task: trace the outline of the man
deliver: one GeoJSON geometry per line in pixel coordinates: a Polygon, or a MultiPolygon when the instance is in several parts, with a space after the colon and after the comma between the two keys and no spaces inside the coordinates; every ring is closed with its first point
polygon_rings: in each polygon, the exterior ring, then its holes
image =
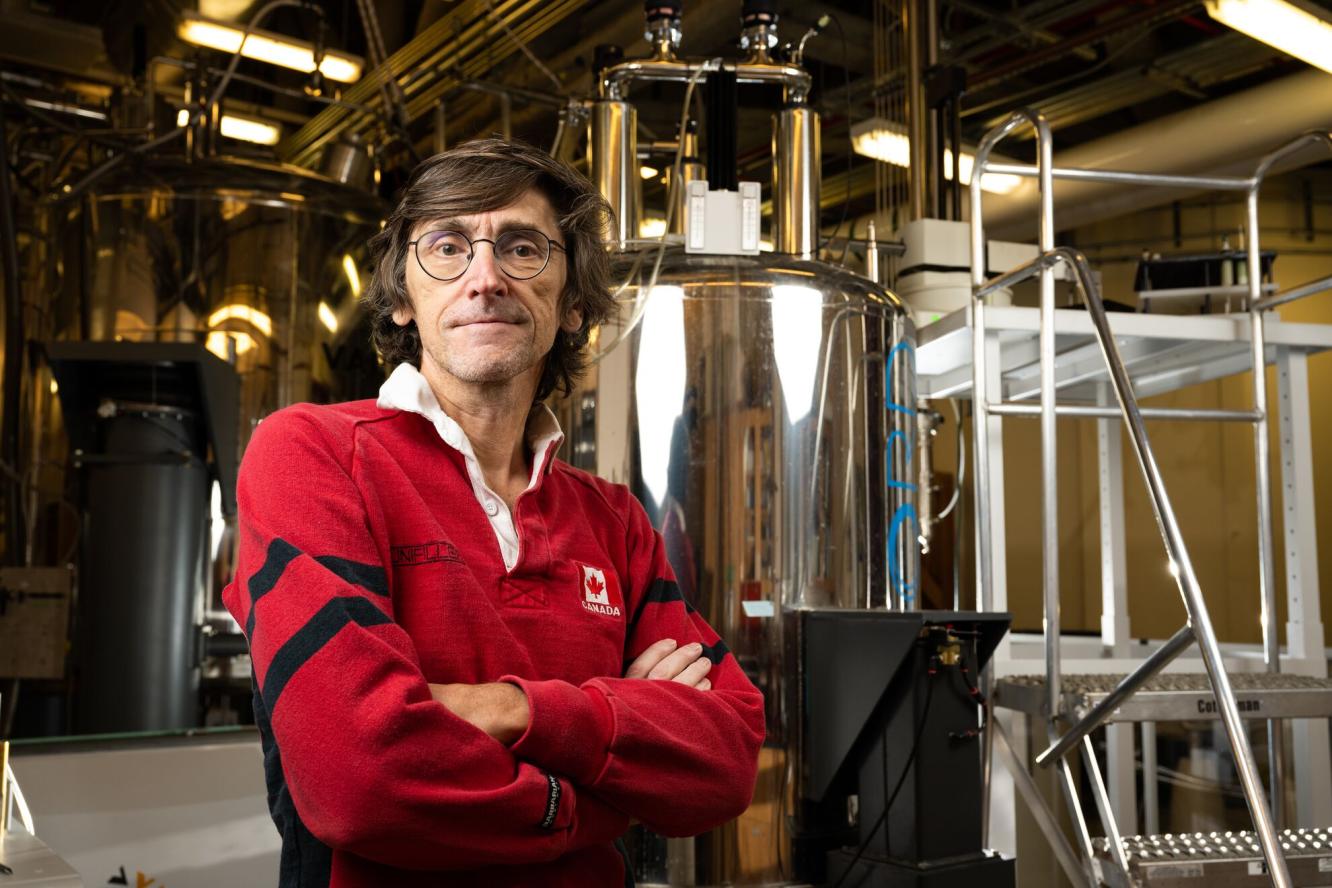
{"type": "Polygon", "coordinates": [[[263,742],[270,808],[283,838],[281,886],[617,886],[625,883],[625,863],[615,843],[633,819],[667,835],[696,835],[739,815],[751,800],[764,724],[761,698],[719,638],[684,601],[672,577],[660,538],[629,491],[576,470],[555,458],[561,430],[540,400],[578,375],[589,330],[613,310],[602,238],[609,209],[585,179],[534,148],[488,139],[441,153],[418,167],[385,228],[371,243],[377,267],[367,294],[377,346],[394,370],[376,401],[284,408],[259,425],[245,455],[238,486],[241,538],[237,575],[224,600],[248,636],[255,672],[255,714],[263,742]]]}

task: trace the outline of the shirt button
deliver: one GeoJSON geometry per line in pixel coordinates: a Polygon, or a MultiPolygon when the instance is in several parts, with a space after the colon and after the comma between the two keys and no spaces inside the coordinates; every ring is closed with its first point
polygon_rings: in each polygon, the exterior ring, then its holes
{"type": "Polygon", "coordinates": [[[498,512],[498,504],[492,500],[488,500],[485,505],[485,510],[488,515],[492,517],[496,516],[498,512]]]}

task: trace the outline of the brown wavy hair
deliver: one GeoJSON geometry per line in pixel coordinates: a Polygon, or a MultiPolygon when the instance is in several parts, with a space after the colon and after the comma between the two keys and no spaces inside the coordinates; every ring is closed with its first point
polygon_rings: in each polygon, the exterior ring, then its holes
{"type": "Polygon", "coordinates": [[[393,321],[394,310],[411,307],[404,283],[412,229],[423,220],[484,212],[507,206],[535,187],[554,207],[564,239],[570,271],[558,306],[560,318],[572,307],[582,310],[582,324],[574,334],[558,330],[537,387],[536,400],[541,400],[557,390],[567,394],[586,368],[588,332],[610,316],[615,304],[609,289],[610,271],[605,239],[609,230],[610,207],[587,178],[540,149],[520,141],[491,138],[468,142],[422,161],[414,170],[384,228],[369,241],[374,271],[363,297],[370,315],[373,342],[389,368],[404,362],[420,367],[421,343],[415,320],[402,327],[393,321]]]}

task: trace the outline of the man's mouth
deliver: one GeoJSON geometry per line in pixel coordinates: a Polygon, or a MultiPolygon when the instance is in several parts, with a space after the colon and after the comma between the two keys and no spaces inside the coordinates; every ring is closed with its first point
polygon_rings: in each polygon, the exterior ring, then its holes
{"type": "Polygon", "coordinates": [[[461,322],[454,325],[459,327],[481,325],[497,325],[501,324],[512,325],[516,325],[521,323],[521,321],[502,318],[484,318],[461,322]]]}

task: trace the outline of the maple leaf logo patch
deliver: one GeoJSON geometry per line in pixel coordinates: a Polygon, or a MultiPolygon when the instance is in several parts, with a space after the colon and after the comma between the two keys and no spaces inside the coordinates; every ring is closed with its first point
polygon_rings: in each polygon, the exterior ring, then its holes
{"type": "Polygon", "coordinates": [[[581,602],[583,607],[590,612],[605,616],[618,617],[622,615],[619,605],[620,597],[617,589],[613,590],[604,570],[584,564],[578,564],[581,581],[581,602]]]}

